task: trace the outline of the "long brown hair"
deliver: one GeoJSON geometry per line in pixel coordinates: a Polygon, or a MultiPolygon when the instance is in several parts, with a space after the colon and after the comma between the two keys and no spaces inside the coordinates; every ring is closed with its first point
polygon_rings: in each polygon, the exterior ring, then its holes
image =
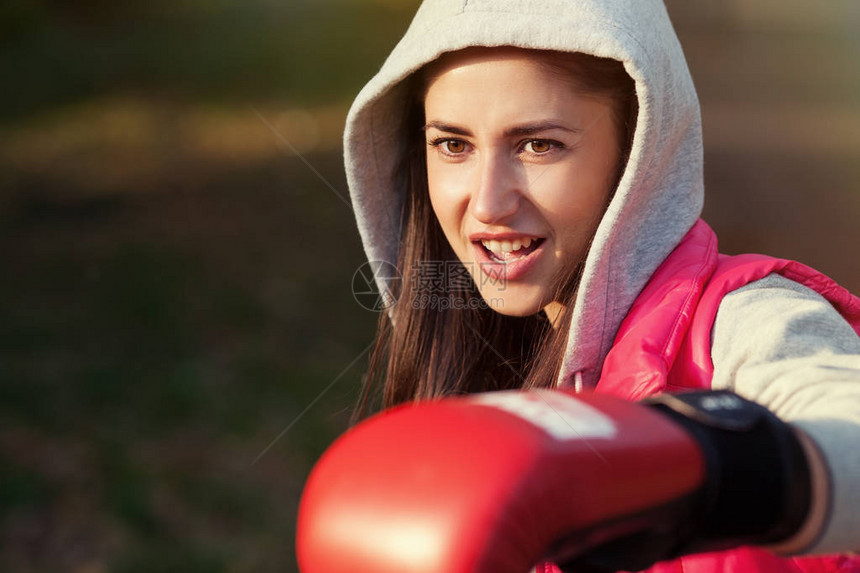
{"type": "MultiPolygon", "coordinates": [[[[433,300],[426,296],[423,278],[430,265],[444,277],[454,271],[458,277],[470,277],[445,238],[429,201],[424,133],[424,98],[429,80],[446,55],[410,77],[412,95],[403,123],[409,138],[397,175],[397,188],[407,190],[401,225],[402,233],[398,264],[403,280],[393,286],[395,304],[379,317],[376,343],[365,379],[363,394],[356,411],[356,420],[374,406],[385,408],[412,400],[492,390],[553,386],[559,374],[570,324],[571,310],[582,264],[555,279],[556,300],[567,302],[555,329],[543,313],[525,317],[502,316],[483,300],[471,279],[446,282],[444,292],[435,293],[433,300]]],[[[631,145],[638,108],[634,83],[619,61],[575,53],[534,51],[536,61],[569,82],[578,93],[609,98],[613,103],[614,118],[624,148],[615,184],[622,174],[631,145]]]]}

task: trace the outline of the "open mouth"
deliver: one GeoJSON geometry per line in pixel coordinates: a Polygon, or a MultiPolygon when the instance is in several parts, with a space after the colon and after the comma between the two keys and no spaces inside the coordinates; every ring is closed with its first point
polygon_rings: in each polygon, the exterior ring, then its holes
{"type": "Polygon", "coordinates": [[[506,240],[501,241],[495,240],[481,240],[479,242],[487,254],[488,258],[494,262],[506,264],[525,258],[537,249],[543,242],[544,238],[522,238],[524,239],[506,240]]]}

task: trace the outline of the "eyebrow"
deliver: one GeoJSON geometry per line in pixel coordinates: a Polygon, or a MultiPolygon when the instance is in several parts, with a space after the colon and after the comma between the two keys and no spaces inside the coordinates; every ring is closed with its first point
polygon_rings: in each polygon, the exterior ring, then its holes
{"type": "MultiPolygon", "coordinates": [[[[506,137],[519,136],[527,136],[551,130],[561,130],[576,134],[584,130],[569,127],[553,121],[544,121],[531,124],[527,124],[519,126],[515,126],[506,130],[503,135],[506,137]]],[[[432,128],[445,132],[466,136],[474,135],[467,129],[457,126],[448,124],[438,121],[430,121],[421,128],[425,131],[432,128]]]]}
{"type": "Polygon", "coordinates": [[[430,121],[422,127],[423,132],[429,129],[434,128],[440,131],[467,136],[472,136],[472,133],[467,129],[448,124],[438,121],[430,121]]]}

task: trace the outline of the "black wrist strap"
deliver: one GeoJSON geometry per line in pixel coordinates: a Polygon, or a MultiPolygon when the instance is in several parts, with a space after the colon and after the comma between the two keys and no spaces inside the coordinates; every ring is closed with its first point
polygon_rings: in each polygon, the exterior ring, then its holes
{"type": "Polygon", "coordinates": [[[764,407],[726,391],[698,391],[674,394],[665,394],[643,401],[685,428],[701,445],[707,468],[706,484],[703,491],[701,511],[697,512],[690,540],[692,548],[682,547],[683,553],[736,544],[767,544],[784,540],[799,530],[808,515],[811,499],[811,484],[809,467],[801,445],[793,430],[764,407]]]}

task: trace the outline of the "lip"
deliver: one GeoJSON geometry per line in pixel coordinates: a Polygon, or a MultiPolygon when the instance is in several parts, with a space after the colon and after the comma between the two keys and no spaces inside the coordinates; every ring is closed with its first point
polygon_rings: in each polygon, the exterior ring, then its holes
{"type": "Polygon", "coordinates": [[[493,232],[476,232],[478,233],[473,233],[468,236],[469,240],[473,243],[482,241],[483,240],[495,240],[499,241],[521,239],[529,238],[535,240],[545,238],[540,236],[523,233],[515,232],[491,233],[493,232]]]}
{"type": "Polygon", "coordinates": [[[477,233],[470,236],[476,260],[482,273],[492,281],[515,281],[525,277],[538,262],[545,252],[545,238],[518,233],[477,233]],[[531,238],[541,240],[541,244],[533,251],[524,257],[507,263],[501,263],[491,258],[481,243],[482,240],[509,240],[531,238]]]}

